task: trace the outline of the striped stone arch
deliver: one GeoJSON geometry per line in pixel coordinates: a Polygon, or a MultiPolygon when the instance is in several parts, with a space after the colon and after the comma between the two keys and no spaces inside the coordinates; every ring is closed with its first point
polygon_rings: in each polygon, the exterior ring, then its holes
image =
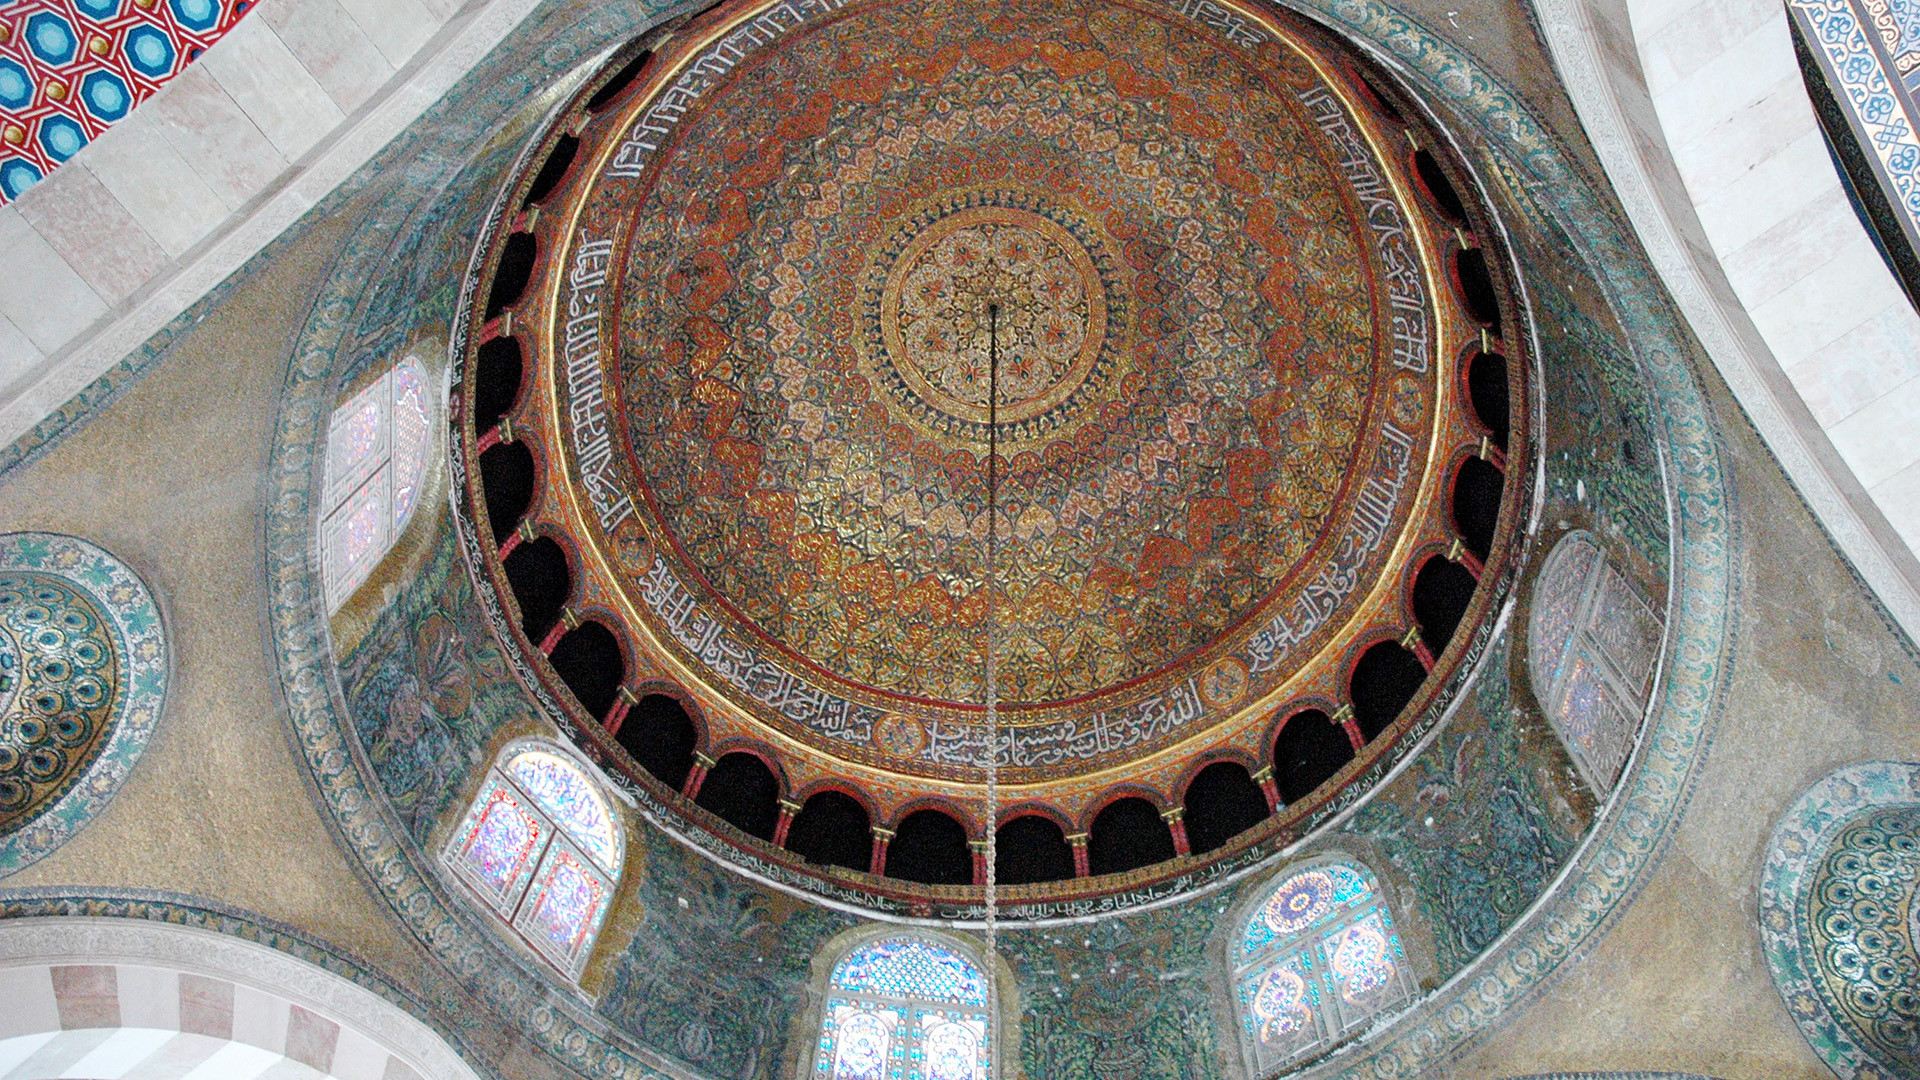
{"type": "Polygon", "coordinates": [[[0,926],[0,1079],[76,1076],[110,1080],[481,1080],[439,1036],[400,1006],[354,982],[272,948],[208,930],[129,919],[60,917],[14,919],[0,926]]]}

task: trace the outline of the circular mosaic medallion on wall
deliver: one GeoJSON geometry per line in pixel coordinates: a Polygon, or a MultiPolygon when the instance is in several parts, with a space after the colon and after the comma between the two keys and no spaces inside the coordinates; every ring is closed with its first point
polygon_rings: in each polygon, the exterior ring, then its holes
{"type": "Polygon", "coordinates": [[[1819,781],[1794,804],[1776,828],[1768,849],[1759,897],[1764,952],[1785,1004],[1811,1046],[1842,1080],[1889,1080],[1920,1075],[1920,906],[1920,764],[1878,762],[1846,767],[1819,781]]]}
{"type": "Polygon", "coordinates": [[[167,684],[167,659],[160,617],[151,593],[133,571],[96,546],[76,538],[40,533],[0,535],[0,877],[33,863],[66,841],[114,795],[137,759],[160,716],[167,684]]]}

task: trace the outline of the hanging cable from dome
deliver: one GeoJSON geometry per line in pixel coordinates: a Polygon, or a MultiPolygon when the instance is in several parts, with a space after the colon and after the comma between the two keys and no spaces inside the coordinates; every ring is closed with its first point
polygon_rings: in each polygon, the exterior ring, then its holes
{"type": "Polygon", "coordinates": [[[997,581],[997,391],[998,369],[997,335],[999,304],[988,303],[989,363],[987,494],[987,528],[985,562],[985,690],[986,744],[985,763],[985,930],[987,945],[989,983],[994,977],[993,967],[997,962],[997,854],[998,663],[997,611],[994,601],[994,586],[997,581]]]}

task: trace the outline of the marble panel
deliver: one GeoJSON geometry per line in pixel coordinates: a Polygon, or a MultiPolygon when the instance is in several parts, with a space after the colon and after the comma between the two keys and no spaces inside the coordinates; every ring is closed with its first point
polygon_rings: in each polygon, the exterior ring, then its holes
{"type": "Polygon", "coordinates": [[[40,1032],[57,1030],[60,1026],[57,1006],[48,967],[0,968],[0,1001],[8,1002],[8,1008],[0,1011],[0,1039],[40,1032]]]}
{"type": "Polygon", "coordinates": [[[1650,91],[1656,93],[1681,81],[1706,59],[1728,51],[1757,28],[1781,14],[1777,0],[1701,0],[1695,3],[1672,5],[1673,17],[1639,39],[1645,81],[1650,91]]]}
{"type": "Polygon", "coordinates": [[[282,1058],[279,1054],[240,1042],[229,1042],[211,1054],[199,1064],[184,1074],[182,1080],[254,1080],[282,1058]]]}
{"type": "MultiPolygon", "coordinates": [[[[288,161],[204,65],[195,64],[170,81],[142,110],[184,158],[191,164],[230,211],[243,206],[284,172],[288,161]]],[[[257,26],[256,20],[241,25],[257,26]]]]}
{"type": "Polygon", "coordinates": [[[1835,447],[1862,485],[1870,490],[1920,459],[1920,425],[1913,419],[1920,414],[1920,378],[1903,383],[1827,430],[1835,447]]]}
{"type": "Polygon", "coordinates": [[[1702,227],[1719,252],[1735,251],[1815,200],[1841,197],[1840,178],[1832,167],[1821,132],[1813,129],[1788,142],[1707,199],[1690,190],[1702,227]]]}
{"type": "Polygon", "coordinates": [[[1777,18],[1761,25],[1716,56],[1701,57],[1686,77],[1653,95],[1666,127],[1670,145],[1685,145],[1722,121],[1765,96],[1779,81],[1798,72],[1782,8],[1777,18]]]}
{"type": "Polygon", "coordinates": [[[181,1033],[176,1035],[142,1065],[140,1080],[177,1080],[193,1070],[228,1043],[202,1034],[181,1033]]]}
{"type": "Polygon", "coordinates": [[[325,1073],[330,1070],[340,1032],[340,1026],[298,1005],[289,1005],[284,1051],[287,1057],[325,1073]]]}
{"type": "Polygon", "coordinates": [[[1843,251],[1761,304],[1747,304],[1749,313],[1783,368],[1790,368],[1893,305],[1909,306],[1904,293],[1880,259],[1872,251],[1843,251]]]}
{"type": "Polygon", "coordinates": [[[115,1031],[67,1068],[65,1075],[77,1078],[111,1078],[124,1076],[160,1049],[175,1036],[176,1032],[152,1028],[124,1027],[115,1031]]]}
{"type": "Polygon", "coordinates": [[[1920,550],[1920,462],[1907,467],[1869,490],[1869,494],[1889,522],[1911,549],[1920,550]]]}
{"type": "Polygon", "coordinates": [[[51,1037],[37,1050],[4,1076],[4,1080],[40,1080],[51,1077],[59,1077],[77,1062],[108,1038],[112,1031],[105,1029],[52,1032],[51,1037]]]}
{"type": "Polygon", "coordinates": [[[387,1050],[350,1028],[343,1027],[339,1031],[329,1073],[338,1080],[381,1080],[389,1056],[387,1050]]]}
{"type": "Polygon", "coordinates": [[[337,0],[281,0],[257,9],[257,13],[274,31],[343,112],[351,113],[370,98],[392,77],[395,69],[337,0]]]}
{"type": "Polygon", "coordinates": [[[227,215],[229,209],[191,164],[179,153],[144,111],[137,111],[94,140],[78,157],[170,257],[178,258],[210,233],[227,215]]]}
{"type": "Polygon", "coordinates": [[[171,261],[158,244],[84,164],[78,163],[55,171],[13,204],[19,212],[108,305],[116,304],[139,289],[171,261]]]}
{"type": "Polygon", "coordinates": [[[24,1062],[28,1060],[58,1035],[57,1031],[49,1030],[34,1034],[12,1037],[0,1036],[0,1077],[8,1077],[24,1062]]]}
{"type": "Polygon", "coordinates": [[[285,1003],[273,995],[247,986],[236,984],[234,992],[233,1023],[233,1040],[279,1053],[284,1052],[288,1033],[288,1010],[285,1003]]]}
{"type": "Polygon", "coordinates": [[[1862,254],[1875,262],[1880,258],[1847,200],[1836,189],[1831,196],[1809,202],[1744,245],[1724,255],[1721,263],[1737,295],[1747,304],[1762,304],[1842,253],[1862,254]]]}
{"type": "Polygon", "coordinates": [[[1772,156],[1779,149],[1817,129],[1817,120],[1805,93],[1803,80],[1797,72],[1780,80],[1758,100],[1738,110],[1690,142],[1673,150],[1674,162],[1694,200],[1707,200],[1772,156]]]}
{"type": "Polygon", "coordinates": [[[117,973],[112,965],[64,965],[51,967],[51,977],[60,1017],[60,1026],[65,1029],[99,1028],[118,1027],[121,1022],[118,1004],[117,973]]]}
{"type": "Polygon", "coordinates": [[[1920,376],[1920,319],[1909,306],[1891,305],[1787,370],[1789,378],[1823,427],[1832,426],[1913,377],[1920,376]]]}
{"type": "Polygon", "coordinates": [[[0,313],[0,387],[9,386],[22,376],[44,362],[45,354],[10,320],[0,313]]]}
{"type": "Polygon", "coordinates": [[[106,303],[13,207],[0,207],[0,251],[6,254],[7,273],[0,275],[0,314],[5,314],[42,352],[53,354],[107,311],[106,303]]]}
{"type": "Polygon", "coordinates": [[[130,1027],[160,1028],[178,1032],[180,1024],[180,989],[178,972],[154,968],[121,965],[117,971],[120,990],[121,1022],[130,1027]]]}
{"type": "Polygon", "coordinates": [[[439,29],[446,17],[429,10],[421,0],[340,0],[344,9],[392,66],[397,69],[403,67],[439,29]]]}
{"type": "Polygon", "coordinates": [[[334,130],[344,118],[344,114],[265,20],[242,20],[200,61],[287,160],[295,161],[334,130]]]}

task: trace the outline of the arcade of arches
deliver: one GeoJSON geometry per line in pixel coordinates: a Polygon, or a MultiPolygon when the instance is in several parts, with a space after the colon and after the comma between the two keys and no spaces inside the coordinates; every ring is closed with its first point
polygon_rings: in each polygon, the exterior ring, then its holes
{"type": "MultiPolygon", "coordinates": [[[[0,1002],[0,1078],[214,1076],[927,1080],[1263,1080],[1274,1077],[1889,1077],[1914,1075],[1920,1012],[1920,661],[1891,572],[1912,562],[1857,459],[1819,474],[1856,497],[1844,520],[1807,477],[1840,459],[1790,451],[1634,193],[1699,157],[1651,111],[1599,115],[1575,45],[1607,58],[1610,94],[1671,78],[1634,33],[1683,4],[1502,0],[1463,11],[1425,0],[730,0],[673,7],[563,0],[117,4],[35,0],[0,14],[0,244],[65,265],[101,320],[0,391],[0,424],[32,412],[0,460],[0,1002]],[[232,219],[189,243],[139,216],[189,202],[231,122],[276,152],[202,185],[232,219]],[[111,305],[65,245],[163,247],[111,305]],[[1608,123],[1648,126],[1630,175],[1608,123]],[[149,189],[115,169],[145,139],[149,189]]],[[[1817,109],[1834,170],[1890,282],[1909,272],[1898,163],[1849,133],[1839,9],[1799,1],[1752,24],[1800,48],[1789,103],[1817,109]]],[[[37,321],[0,285],[0,336],[37,321]]],[[[1688,273],[1732,273],[1696,243],[1688,273]]]]}

